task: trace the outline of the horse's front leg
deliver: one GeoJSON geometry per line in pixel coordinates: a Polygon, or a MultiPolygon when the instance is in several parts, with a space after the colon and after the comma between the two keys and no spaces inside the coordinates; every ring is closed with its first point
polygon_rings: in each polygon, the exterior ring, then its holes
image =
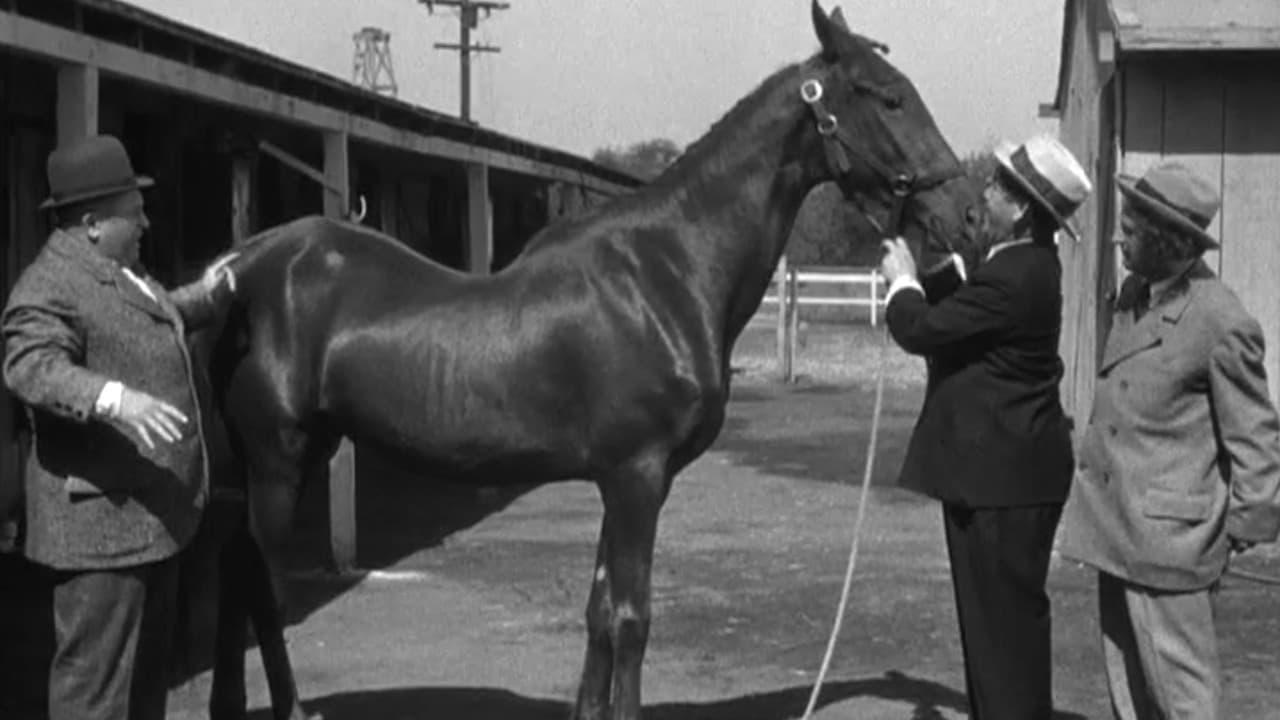
{"type": "Polygon", "coordinates": [[[602,720],[608,710],[613,670],[613,646],[611,636],[612,614],[612,602],[607,567],[607,514],[601,528],[594,573],[588,604],[586,610],[587,645],[576,705],[572,716],[572,720],[602,720]]]}
{"type": "Polygon", "coordinates": [[[608,623],[613,652],[611,706],[612,720],[639,720],[641,708],[641,672],[650,628],[651,610],[651,570],[658,516],[670,485],[665,456],[654,453],[643,457],[625,467],[601,484],[605,510],[605,542],[606,570],[612,610],[608,623]]]}

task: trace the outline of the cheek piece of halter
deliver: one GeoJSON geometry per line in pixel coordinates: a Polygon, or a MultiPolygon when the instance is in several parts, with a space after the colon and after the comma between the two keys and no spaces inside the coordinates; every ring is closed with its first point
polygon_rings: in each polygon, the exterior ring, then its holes
{"type": "MultiPolygon", "coordinates": [[[[816,79],[807,79],[800,88],[802,99],[815,116],[817,130],[822,140],[828,166],[847,201],[855,205],[880,232],[888,237],[901,234],[903,212],[907,200],[915,193],[927,190],[961,174],[959,169],[945,170],[926,176],[894,170],[853,144],[840,127],[837,117],[828,110],[822,99],[824,94],[822,83],[816,79]],[[864,165],[883,180],[891,192],[892,196],[887,224],[883,226],[858,203],[851,156],[855,154],[864,165]]],[[[942,238],[948,250],[952,251],[950,239],[942,238]]]]}

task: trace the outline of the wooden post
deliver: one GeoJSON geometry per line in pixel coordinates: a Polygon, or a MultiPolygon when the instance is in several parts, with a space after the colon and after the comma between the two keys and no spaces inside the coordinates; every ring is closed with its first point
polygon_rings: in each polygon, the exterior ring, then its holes
{"type": "Polygon", "coordinates": [[[489,189],[489,173],[488,166],[481,163],[467,163],[466,167],[468,210],[468,268],[471,273],[488,274],[491,268],[493,253],[492,222],[492,207],[489,189]]]}
{"type": "Polygon", "coordinates": [[[798,324],[799,308],[798,285],[798,268],[788,268],[788,324],[787,371],[786,380],[791,383],[796,379],[795,370],[796,350],[798,342],[798,324]]]}
{"type": "Polygon", "coordinates": [[[873,268],[870,274],[870,323],[873,328],[877,325],[878,303],[878,287],[880,280],[878,270],[873,268]]]}
{"type": "Polygon", "coordinates": [[[232,157],[231,170],[231,227],[232,247],[239,247],[253,232],[252,209],[252,159],[245,155],[237,155],[232,157]]]}
{"type": "Polygon", "coordinates": [[[405,241],[400,236],[398,224],[399,214],[399,180],[392,178],[384,178],[381,183],[379,192],[380,204],[381,231],[390,236],[405,241]]]}
{"type": "MultiPolygon", "coordinates": [[[[357,545],[355,449],[349,438],[343,438],[329,466],[329,513],[331,548],[334,568],[339,573],[351,572],[355,567],[357,545]]],[[[349,144],[346,132],[326,132],[324,136],[324,174],[327,187],[324,193],[324,212],[327,217],[344,218],[350,206],[349,144]]]]}
{"type": "Polygon", "coordinates": [[[62,146],[71,140],[97,134],[98,130],[99,104],[99,72],[97,67],[88,65],[67,65],[59,68],[57,78],[57,143],[62,146]]]}
{"type": "Polygon", "coordinates": [[[787,267],[787,259],[785,255],[780,258],[775,273],[777,302],[776,331],[776,349],[779,371],[783,380],[789,379],[790,371],[786,348],[788,347],[787,328],[787,300],[786,281],[788,276],[787,267]]]}

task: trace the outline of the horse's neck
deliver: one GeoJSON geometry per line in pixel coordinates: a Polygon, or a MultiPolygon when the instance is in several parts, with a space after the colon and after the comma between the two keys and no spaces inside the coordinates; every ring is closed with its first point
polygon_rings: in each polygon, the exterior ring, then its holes
{"type": "Polygon", "coordinates": [[[721,316],[715,319],[727,338],[734,338],[754,313],[774,271],[802,203],[814,183],[797,158],[788,157],[797,142],[793,136],[803,119],[804,108],[796,91],[793,108],[784,87],[773,89],[774,97],[757,104],[755,111],[742,118],[725,118],[738,121],[698,148],[697,155],[685,159],[697,168],[688,174],[685,183],[671,191],[679,193],[682,219],[700,228],[692,252],[705,270],[699,275],[711,309],[721,316]]]}

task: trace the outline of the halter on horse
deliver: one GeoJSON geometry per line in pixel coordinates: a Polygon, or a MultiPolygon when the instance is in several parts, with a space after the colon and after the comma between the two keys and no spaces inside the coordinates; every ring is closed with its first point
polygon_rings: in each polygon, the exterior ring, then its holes
{"type": "Polygon", "coordinates": [[[241,288],[213,368],[229,430],[248,468],[251,528],[273,568],[289,533],[298,489],[321,473],[343,435],[392,453],[430,479],[480,484],[590,479],[597,485],[605,508],[586,614],[588,643],[574,718],[632,720],[639,716],[641,667],[650,626],[650,573],[658,515],[676,474],[706,450],[720,432],[725,415],[733,344],[761,301],[800,206],[814,185],[837,179],[850,199],[895,205],[923,253],[943,254],[950,242],[973,242],[966,214],[978,200],[910,82],[878,55],[873,44],[833,22],[814,2],[813,23],[823,51],[810,60],[779,71],[743,100],[653,184],[582,216],[554,224],[534,238],[514,263],[493,276],[465,275],[424,259],[384,235],[348,224],[310,217],[266,232],[248,244],[233,265],[241,288]],[[819,125],[850,131],[820,133],[797,94],[811,80],[824,87],[819,125]]]}

